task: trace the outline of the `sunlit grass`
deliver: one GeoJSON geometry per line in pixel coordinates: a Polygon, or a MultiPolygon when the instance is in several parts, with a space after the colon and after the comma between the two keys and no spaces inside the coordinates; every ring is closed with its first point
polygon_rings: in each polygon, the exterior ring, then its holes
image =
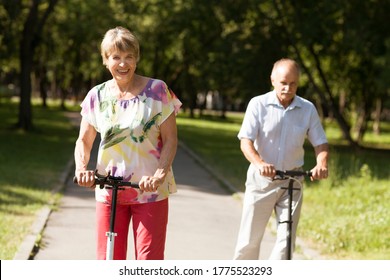
{"type": "Polygon", "coordinates": [[[211,118],[215,121],[200,119],[192,119],[182,116],[177,119],[179,138],[184,143],[203,158],[210,166],[225,177],[232,184],[238,189],[243,188],[245,177],[243,177],[248,166],[247,161],[242,154],[239,147],[239,142],[237,135],[241,123],[230,119],[220,120],[217,118],[211,118]]]}
{"type": "Polygon", "coordinates": [[[34,130],[28,133],[12,128],[16,122],[18,110],[17,104],[12,102],[6,105],[0,104],[0,144],[1,148],[0,159],[1,163],[0,170],[0,259],[12,259],[35,219],[35,215],[43,206],[54,202],[56,198],[51,192],[60,183],[59,178],[72,156],[75,139],[77,132],[70,124],[68,120],[58,108],[51,106],[45,109],[36,104],[33,109],[33,118],[34,130]]]}
{"type": "Polygon", "coordinates": [[[305,196],[299,234],[309,239],[326,254],[335,258],[356,259],[390,259],[390,232],[384,229],[390,228],[390,192],[388,186],[388,179],[378,179],[373,177],[368,165],[363,165],[360,171],[339,181],[338,186],[332,186],[325,180],[316,186],[305,188],[305,196]]]}

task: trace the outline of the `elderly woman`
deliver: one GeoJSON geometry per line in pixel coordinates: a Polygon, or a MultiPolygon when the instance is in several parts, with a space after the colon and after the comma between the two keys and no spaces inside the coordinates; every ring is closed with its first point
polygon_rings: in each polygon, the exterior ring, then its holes
{"type": "MultiPolygon", "coordinates": [[[[114,259],[126,259],[129,224],[132,219],[136,259],[164,259],[164,253],[168,215],[168,195],[177,191],[171,167],[177,148],[177,130],[175,116],[182,104],[163,81],[135,74],[140,55],[138,40],[130,31],[122,27],[117,27],[107,31],[101,44],[101,52],[103,63],[111,73],[113,78],[92,88],[88,93],[81,105],[81,113],[82,117],[79,136],[76,142],[74,155],[76,167],[75,174],[79,185],[85,187],[94,187],[94,170],[87,169],[93,143],[98,132],[101,136],[96,167],[99,174],[109,173],[113,176],[122,176],[126,181],[139,182],[140,190],[128,188],[119,191],[116,212],[114,259]]],[[[106,259],[106,234],[109,230],[109,223],[111,200],[111,192],[106,189],[95,188],[97,224],[97,259],[106,259]]]]}

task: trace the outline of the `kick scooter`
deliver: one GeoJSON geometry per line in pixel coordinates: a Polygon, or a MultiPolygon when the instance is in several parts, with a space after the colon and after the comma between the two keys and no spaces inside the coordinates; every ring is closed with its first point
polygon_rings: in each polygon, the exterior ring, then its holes
{"type": "Polygon", "coordinates": [[[291,234],[292,230],[292,225],[293,221],[292,218],[293,208],[292,204],[293,200],[293,191],[296,190],[300,190],[301,192],[301,188],[294,188],[293,186],[295,181],[299,183],[302,186],[301,182],[297,179],[294,177],[306,176],[311,177],[312,173],[309,171],[299,171],[295,170],[285,171],[276,170],[276,175],[273,180],[282,180],[289,179],[289,183],[288,187],[282,187],[282,189],[287,189],[288,191],[288,197],[289,197],[288,201],[289,205],[288,212],[288,217],[287,221],[283,221],[278,223],[286,223],[288,224],[287,231],[287,259],[290,260],[292,259],[292,238],[291,234]]]}
{"type": "MultiPolygon", "coordinates": [[[[139,184],[128,182],[124,182],[122,176],[114,177],[116,176],[111,176],[109,171],[108,176],[98,174],[97,169],[95,172],[95,180],[94,185],[99,185],[100,189],[104,188],[108,189],[112,189],[112,198],[110,220],[110,227],[109,232],[106,232],[107,239],[106,256],[106,260],[113,260],[114,252],[114,246],[115,236],[117,235],[114,231],[116,211],[117,198],[118,190],[122,190],[127,187],[135,188],[139,188],[139,184]]],[[[74,183],[77,183],[77,178],[76,177],[72,178],[74,183]]]]}

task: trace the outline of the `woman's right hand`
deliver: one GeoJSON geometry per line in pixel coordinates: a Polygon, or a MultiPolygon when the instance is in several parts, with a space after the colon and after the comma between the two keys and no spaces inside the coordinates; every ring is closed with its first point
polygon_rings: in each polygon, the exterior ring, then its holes
{"type": "Polygon", "coordinates": [[[93,188],[96,186],[94,185],[95,179],[95,172],[92,170],[84,170],[82,171],[76,171],[75,173],[75,177],[76,175],[78,185],[84,187],[93,188]]]}

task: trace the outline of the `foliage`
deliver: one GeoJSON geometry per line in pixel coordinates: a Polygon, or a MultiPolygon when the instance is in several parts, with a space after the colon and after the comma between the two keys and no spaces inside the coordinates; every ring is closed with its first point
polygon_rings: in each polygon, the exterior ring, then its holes
{"type": "MultiPolygon", "coordinates": [[[[99,45],[105,30],[118,25],[123,25],[134,31],[141,41],[141,60],[137,68],[140,74],[161,78],[167,82],[191,112],[198,107],[198,96],[211,92],[218,92],[222,103],[221,109],[236,108],[244,109],[250,97],[270,90],[269,73],[275,60],[288,56],[298,60],[304,70],[300,94],[315,102],[323,115],[336,118],[345,138],[350,142],[362,141],[376,104],[383,104],[375,118],[379,121],[384,119],[389,109],[389,104],[386,98],[389,92],[388,79],[389,49],[390,45],[389,30],[386,26],[389,1],[369,0],[333,1],[287,0],[251,0],[239,2],[231,0],[188,1],[178,0],[119,1],[77,0],[59,1],[40,1],[40,11],[44,12],[50,3],[57,3],[36,41],[33,69],[33,92],[55,97],[81,99],[92,85],[109,78],[109,74],[101,62],[99,45]],[[358,134],[351,136],[351,127],[355,127],[358,134]]],[[[31,6],[31,1],[4,1],[0,1],[0,28],[5,31],[0,34],[0,82],[4,84],[12,83],[20,87],[19,76],[19,47],[23,26],[31,6]]]]}

